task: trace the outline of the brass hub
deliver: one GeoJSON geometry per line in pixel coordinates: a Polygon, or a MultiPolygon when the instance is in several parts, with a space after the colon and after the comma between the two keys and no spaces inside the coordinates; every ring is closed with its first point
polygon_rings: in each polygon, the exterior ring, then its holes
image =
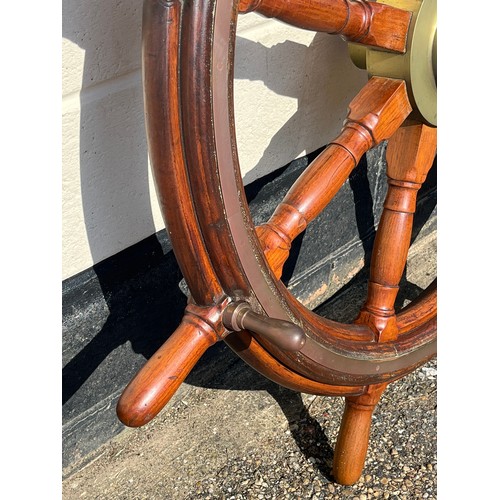
{"type": "Polygon", "coordinates": [[[437,126],[437,0],[383,0],[384,4],[409,11],[413,13],[409,29],[405,54],[399,54],[351,43],[349,45],[350,56],[356,66],[367,70],[370,76],[378,76],[405,80],[410,101],[413,109],[411,117],[432,126],[437,126]]]}

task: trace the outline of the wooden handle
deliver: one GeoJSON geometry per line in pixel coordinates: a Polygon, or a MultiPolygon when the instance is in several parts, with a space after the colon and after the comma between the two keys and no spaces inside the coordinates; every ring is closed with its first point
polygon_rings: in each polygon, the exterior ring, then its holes
{"type": "Polygon", "coordinates": [[[333,461],[332,475],[339,484],[346,485],[352,485],[358,480],[364,467],[365,459],[369,443],[372,414],[387,384],[372,385],[366,394],[355,397],[347,397],[343,416],[338,437],[337,438],[333,461]]]}
{"type": "Polygon", "coordinates": [[[117,404],[117,415],[122,423],[131,427],[138,427],[147,423],[158,414],[161,409],[165,406],[206,350],[218,340],[216,333],[204,320],[190,313],[186,313],[180,325],[169,338],[149,360],[125,389],[117,404]]]}
{"type": "Polygon", "coordinates": [[[404,53],[411,16],[411,12],[380,3],[362,0],[240,0],[238,7],[240,13],[255,11],[267,17],[276,18],[291,25],[304,29],[342,35],[350,41],[401,53],[404,53]]]}
{"type": "Polygon", "coordinates": [[[283,265],[288,257],[292,242],[307,226],[312,220],[320,214],[339,190],[363,155],[371,148],[395,133],[411,111],[404,81],[373,76],[350,103],[347,116],[340,134],[308,167],[292,186],[267,223],[257,227],[257,235],[272,270],[280,279],[283,265]]]}
{"type": "Polygon", "coordinates": [[[388,189],[380,222],[375,239],[370,268],[367,299],[356,322],[366,324],[373,330],[379,343],[397,339],[398,333],[397,323],[394,305],[406,264],[413,225],[413,215],[416,209],[417,194],[431,167],[435,156],[437,143],[437,129],[423,124],[407,122],[388,141],[386,157],[387,161],[388,189]]]}
{"type": "Polygon", "coordinates": [[[333,468],[332,472],[335,479],[339,484],[346,485],[352,485],[358,480],[362,472],[369,443],[371,419],[374,407],[359,407],[347,402],[344,412],[337,442],[337,447],[338,451],[334,454],[333,468]]]}

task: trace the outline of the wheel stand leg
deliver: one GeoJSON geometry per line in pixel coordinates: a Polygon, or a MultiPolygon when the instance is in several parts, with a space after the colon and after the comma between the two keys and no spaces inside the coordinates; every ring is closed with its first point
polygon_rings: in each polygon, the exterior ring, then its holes
{"type": "Polygon", "coordinates": [[[379,400],[387,384],[370,385],[366,394],[345,398],[345,407],[334,453],[332,474],[336,482],[343,485],[352,485],[358,480],[362,473],[368,448],[372,415],[379,400]]]}

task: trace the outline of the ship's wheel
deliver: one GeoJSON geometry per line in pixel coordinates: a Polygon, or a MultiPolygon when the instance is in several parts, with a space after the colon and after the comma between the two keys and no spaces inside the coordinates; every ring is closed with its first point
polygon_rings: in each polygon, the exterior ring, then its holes
{"type": "Polygon", "coordinates": [[[181,324],[126,388],[117,406],[118,417],[127,426],[140,426],[151,420],[164,406],[208,347],[222,339],[243,359],[264,376],[283,386],[302,392],[346,397],[346,405],[334,457],[333,475],[340,484],[353,484],[362,473],[369,437],[371,415],[386,385],[410,372],[436,355],[436,282],[397,314],[394,305],[407,259],[417,195],[436,156],[436,0],[389,0],[384,3],[359,0],[171,0],[145,0],[143,24],[143,74],[148,145],[159,199],[174,252],[191,294],[181,324]],[[341,35],[349,43],[352,60],[368,71],[369,81],[350,104],[341,133],[329,143],[300,176],[266,223],[255,227],[249,212],[239,168],[233,109],[233,71],[237,17],[252,10],[305,29],[341,35]],[[365,153],[386,139],[388,189],[372,252],[367,298],[354,322],[345,324],[319,316],[298,302],[279,279],[293,241],[334,197],[365,153]]]}

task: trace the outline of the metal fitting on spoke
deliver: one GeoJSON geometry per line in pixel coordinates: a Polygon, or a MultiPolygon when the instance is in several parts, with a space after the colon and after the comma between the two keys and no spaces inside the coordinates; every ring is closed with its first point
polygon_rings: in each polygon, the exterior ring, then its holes
{"type": "Polygon", "coordinates": [[[258,334],[284,351],[296,352],[301,350],[306,341],[306,337],[302,329],[297,325],[289,321],[271,318],[254,312],[248,303],[244,302],[236,302],[228,305],[223,314],[223,322],[225,327],[230,330],[235,331],[248,330],[258,334]]]}

